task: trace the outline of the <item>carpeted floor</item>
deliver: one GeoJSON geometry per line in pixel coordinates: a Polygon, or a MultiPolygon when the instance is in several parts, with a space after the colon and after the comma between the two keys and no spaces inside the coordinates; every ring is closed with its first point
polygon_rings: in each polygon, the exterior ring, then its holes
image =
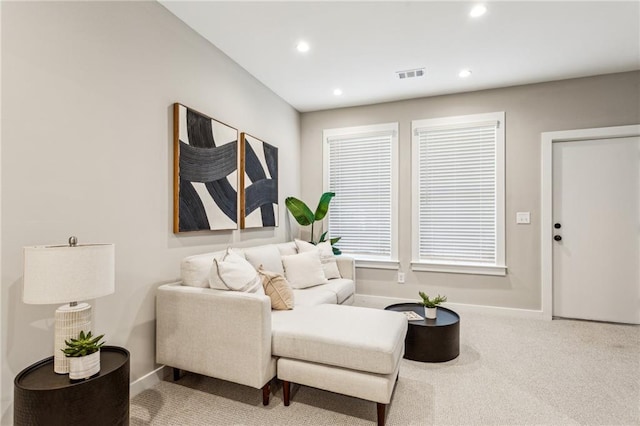
{"type": "MultiPolygon", "coordinates": [[[[568,320],[541,321],[473,313],[461,313],[461,353],[457,359],[441,364],[420,363],[403,359],[396,388],[387,412],[387,425],[640,425],[640,327],[568,320]]],[[[131,403],[131,422],[132,426],[149,425],[372,425],[376,420],[375,403],[302,386],[293,386],[291,406],[283,407],[281,386],[275,382],[270,406],[262,407],[260,390],[189,373],[175,384],[168,379],[136,396],[131,403]]]]}

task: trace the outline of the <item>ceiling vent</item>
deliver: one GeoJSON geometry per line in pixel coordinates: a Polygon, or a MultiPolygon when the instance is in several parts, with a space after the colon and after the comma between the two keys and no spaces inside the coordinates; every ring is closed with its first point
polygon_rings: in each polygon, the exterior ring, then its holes
{"type": "Polygon", "coordinates": [[[425,68],[419,68],[417,69],[407,70],[401,71],[397,71],[396,74],[397,75],[399,79],[404,79],[411,78],[420,77],[424,76],[425,70],[425,68]]]}

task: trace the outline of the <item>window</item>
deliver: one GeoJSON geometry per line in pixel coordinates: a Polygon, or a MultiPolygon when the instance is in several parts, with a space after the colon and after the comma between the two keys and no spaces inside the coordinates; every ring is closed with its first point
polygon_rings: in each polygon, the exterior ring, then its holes
{"type": "Polygon", "coordinates": [[[504,241],[504,112],[412,121],[413,168],[413,270],[420,270],[497,275],[506,275],[504,241]]]}
{"type": "Polygon", "coordinates": [[[325,130],[323,134],[324,173],[325,191],[335,192],[328,215],[328,229],[330,235],[343,237],[336,245],[345,253],[355,257],[357,266],[380,268],[397,268],[397,143],[398,123],[325,130]]]}

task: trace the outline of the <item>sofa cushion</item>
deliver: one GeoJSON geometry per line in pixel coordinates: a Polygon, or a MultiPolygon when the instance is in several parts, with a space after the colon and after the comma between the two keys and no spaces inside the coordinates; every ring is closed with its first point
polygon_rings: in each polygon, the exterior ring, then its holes
{"type": "Polygon", "coordinates": [[[275,245],[270,244],[264,245],[246,248],[243,248],[244,255],[248,262],[253,265],[257,271],[261,265],[266,271],[272,271],[278,274],[284,274],[280,251],[278,249],[275,245]]]}
{"type": "Polygon", "coordinates": [[[294,305],[294,296],[293,291],[290,285],[282,275],[261,268],[257,271],[261,277],[265,294],[270,297],[272,310],[282,310],[293,309],[294,305]]]}
{"type": "Polygon", "coordinates": [[[354,294],[355,294],[355,284],[353,280],[340,278],[341,279],[332,279],[328,281],[328,283],[320,287],[329,290],[335,293],[337,298],[337,303],[341,304],[354,294]]]}
{"type": "Polygon", "coordinates": [[[380,374],[389,374],[394,372],[404,351],[404,341],[408,324],[406,317],[401,313],[376,309],[335,305],[320,305],[285,311],[272,312],[272,355],[380,374]]]}
{"type": "Polygon", "coordinates": [[[223,255],[219,255],[214,257],[209,279],[209,283],[211,288],[223,290],[229,290],[264,294],[262,282],[257,272],[249,262],[231,249],[230,247],[223,255]]]}
{"type": "Polygon", "coordinates": [[[337,304],[337,297],[335,292],[325,288],[325,285],[321,285],[316,287],[301,289],[293,289],[296,307],[313,306],[324,304],[337,304]]]}
{"type": "Polygon", "coordinates": [[[282,261],[284,268],[285,276],[293,288],[300,289],[327,283],[323,270],[318,251],[310,252],[287,256],[282,256],[282,261]]]}
{"type": "Polygon", "coordinates": [[[303,253],[307,252],[316,251],[319,253],[324,273],[327,279],[341,278],[340,272],[338,268],[336,258],[329,240],[315,245],[311,243],[297,239],[294,240],[299,253],[303,253]]]}
{"type": "Polygon", "coordinates": [[[281,256],[289,255],[293,255],[298,253],[297,247],[295,243],[293,241],[289,241],[289,242],[274,244],[278,249],[280,252],[281,256]]]}

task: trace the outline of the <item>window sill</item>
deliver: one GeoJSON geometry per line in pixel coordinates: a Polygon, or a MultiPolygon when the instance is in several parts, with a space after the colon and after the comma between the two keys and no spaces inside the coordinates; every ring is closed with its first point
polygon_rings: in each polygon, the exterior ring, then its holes
{"type": "Polygon", "coordinates": [[[447,273],[455,273],[481,275],[506,276],[507,270],[507,266],[482,265],[445,263],[435,263],[420,261],[413,261],[411,264],[411,270],[414,271],[442,272],[447,273]]]}

